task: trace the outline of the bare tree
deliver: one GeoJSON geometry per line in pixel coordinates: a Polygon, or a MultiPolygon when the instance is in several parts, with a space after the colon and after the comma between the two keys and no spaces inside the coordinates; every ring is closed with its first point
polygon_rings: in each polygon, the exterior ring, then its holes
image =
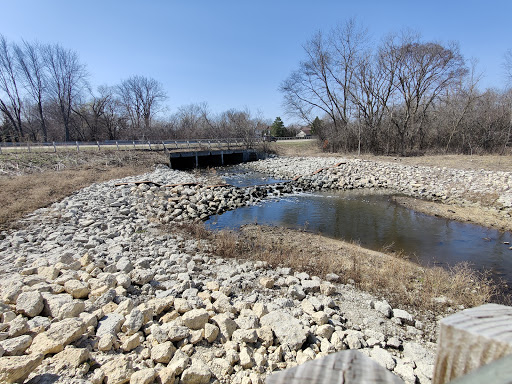
{"type": "Polygon", "coordinates": [[[139,134],[143,135],[150,129],[152,120],[160,105],[167,97],[165,92],[161,84],[157,80],[143,76],[135,75],[123,81],[116,89],[120,102],[128,116],[133,129],[139,134]]]}
{"type": "Polygon", "coordinates": [[[357,143],[361,146],[361,134],[366,140],[366,148],[374,153],[383,151],[379,130],[386,112],[386,106],[393,91],[393,72],[390,73],[385,71],[379,56],[374,56],[370,51],[359,58],[353,76],[353,85],[350,89],[350,93],[357,115],[358,128],[364,132],[358,131],[359,138],[357,143]]]}
{"type": "Polygon", "coordinates": [[[453,44],[449,47],[445,47],[437,43],[428,42],[424,43],[419,40],[419,36],[407,32],[398,37],[392,37],[386,42],[383,54],[383,62],[388,75],[394,78],[394,103],[388,103],[386,107],[393,123],[396,128],[400,142],[400,154],[404,155],[408,144],[412,149],[415,139],[418,143],[419,149],[423,149],[423,142],[425,135],[425,123],[428,112],[440,94],[459,80],[466,72],[464,60],[460,53],[457,45],[453,44]]]}
{"type": "Polygon", "coordinates": [[[74,105],[79,99],[79,95],[87,87],[87,73],[84,65],[80,63],[77,53],[71,50],[66,49],[56,43],[55,45],[47,45],[43,47],[43,54],[44,62],[49,74],[48,83],[48,88],[54,101],[57,103],[65,132],[65,141],[70,141],[71,115],[74,105]]]}
{"type": "Polygon", "coordinates": [[[20,94],[20,88],[19,79],[13,47],[7,41],[3,35],[0,35],[0,110],[5,117],[14,128],[18,139],[22,139],[24,135],[22,117],[22,111],[23,107],[22,98],[20,94]]]}
{"type": "Polygon", "coordinates": [[[512,49],[508,49],[504,55],[504,57],[503,68],[505,72],[506,79],[509,85],[512,85],[512,49]]]}
{"type": "MultiPolygon", "coordinates": [[[[352,19],[330,32],[326,39],[320,31],[304,45],[306,60],[300,63],[299,69],[293,72],[280,86],[280,90],[284,95],[284,104],[289,114],[298,116],[309,124],[313,123],[312,118],[318,114],[324,114],[330,122],[324,127],[329,127],[329,140],[338,140],[344,129],[348,126],[352,112],[352,90],[354,74],[360,56],[364,51],[368,41],[368,32],[352,19]]],[[[321,138],[323,133],[319,132],[321,138]]]]}
{"type": "Polygon", "coordinates": [[[17,61],[24,87],[30,96],[36,107],[40,130],[43,136],[43,141],[46,142],[48,137],[45,116],[43,112],[43,103],[45,99],[47,88],[47,84],[48,80],[42,55],[42,47],[37,43],[32,44],[24,41],[22,46],[15,46],[15,52],[17,61]]]}

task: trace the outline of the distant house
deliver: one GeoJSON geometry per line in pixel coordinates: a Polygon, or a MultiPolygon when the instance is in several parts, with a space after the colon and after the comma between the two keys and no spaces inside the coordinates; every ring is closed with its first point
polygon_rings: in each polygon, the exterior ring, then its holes
{"type": "Polygon", "coordinates": [[[296,135],[297,138],[302,138],[311,137],[311,128],[309,127],[305,127],[301,129],[296,135]]]}

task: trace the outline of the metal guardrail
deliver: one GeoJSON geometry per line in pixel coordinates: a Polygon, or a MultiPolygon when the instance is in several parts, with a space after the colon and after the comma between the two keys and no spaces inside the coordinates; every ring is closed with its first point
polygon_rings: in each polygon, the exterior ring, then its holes
{"type": "MultiPolygon", "coordinates": [[[[225,149],[238,148],[251,148],[255,145],[265,141],[263,137],[256,137],[254,138],[237,138],[215,139],[168,140],[116,140],[81,142],[77,141],[71,142],[49,142],[45,143],[19,142],[15,143],[9,142],[0,142],[0,154],[16,152],[56,152],[60,149],[65,150],[96,150],[101,151],[102,149],[125,150],[162,150],[170,152],[174,151],[191,150],[225,149]]],[[[311,138],[280,137],[276,140],[302,140],[311,138]]]]}

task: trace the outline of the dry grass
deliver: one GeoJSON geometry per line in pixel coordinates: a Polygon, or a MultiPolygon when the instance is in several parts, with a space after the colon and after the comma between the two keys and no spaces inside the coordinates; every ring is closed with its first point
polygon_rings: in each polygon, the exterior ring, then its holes
{"type": "Polygon", "coordinates": [[[58,201],[76,191],[93,183],[144,173],[151,170],[155,164],[165,162],[164,153],[148,152],[135,153],[126,151],[122,152],[39,154],[8,154],[0,156],[0,169],[3,170],[0,180],[0,230],[12,227],[17,220],[29,213],[58,201]]]}
{"type": "Polygon", "coordinates": [[[359,155],[352,153],[328,153],[322,152],[317,140],[291,140],[289,141],[279,141],[271,144],[271,148],[280,155],[287,156],[330,156],[352,158],[357,158],[375,161],[395,162],[406,165],[420,166],[443,167],[468,170],[483,169],[493,171],[505,171],[512,172],[512,155],[431,155],[404,157],[392,156],[377,156],[366,154],[359,155]]]}
{"type": "Polygon", "coordinates": [[[251,225],[243,227],[240,232],[229,231],[207,232],[202,223],[187,225],[186,231],[195,237],[208,240],[211,249],[216,255],[226,258],[246,259],[266,261],[272,267],[283,266],[290,267],[296,271],[305,271],[312,275],[323,277],[329,273],[335,273],[340,276],[341,282],[353,284],[363,290],[386,298],[393,306],[410,308],[416,310],[429,310],[441,313],[448,307],[474,307],[490,301],[497,295],[497,287],[484,275],[473,270],[465,263],[448,270],[438,267],[426,268],[410,262],[402,255],[394,256],[365,249],[355,245],[305,232],[280,228],[251,225]]]}

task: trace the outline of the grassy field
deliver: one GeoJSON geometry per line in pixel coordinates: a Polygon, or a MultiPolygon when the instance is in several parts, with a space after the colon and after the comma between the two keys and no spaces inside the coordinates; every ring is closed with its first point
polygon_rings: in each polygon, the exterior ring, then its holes
{"type": "Polygon", "coordinates": [[[365,154],[359,155],[355,154],[323,153],[317,140],[292,140],[290,141],[280,141],[271,143],[270,148],[278,154],[284,156],[332,156],[350,158],[358,158],[367,160],[391,162],[397,162],[401,164],[416,166],[428,166],[443,167],[468,170],[473,169],[483,169],[493,171],[503,171],[512,172],[512,156],[486,155],[430,155],[410,157],[384,156],[377,156],[365,154]]]}

